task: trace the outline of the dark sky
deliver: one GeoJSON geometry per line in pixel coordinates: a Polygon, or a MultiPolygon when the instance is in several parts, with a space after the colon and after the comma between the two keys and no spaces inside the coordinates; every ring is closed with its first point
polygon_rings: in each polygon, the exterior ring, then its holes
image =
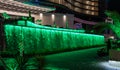
{"type": "Polygon", "coordinates": [[[109,0],[108,5],[108,9],[120,12],[120,0],[109,0]]]}

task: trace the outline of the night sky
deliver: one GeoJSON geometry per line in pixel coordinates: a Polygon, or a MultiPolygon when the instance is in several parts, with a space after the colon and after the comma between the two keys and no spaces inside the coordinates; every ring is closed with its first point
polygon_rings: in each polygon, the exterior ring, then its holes
{"type": "Polygon", "coordinates": [[[118,11],[120,14],[120,0],[109,0],[108,4],[108,8],[109,10],[118,11]]]}

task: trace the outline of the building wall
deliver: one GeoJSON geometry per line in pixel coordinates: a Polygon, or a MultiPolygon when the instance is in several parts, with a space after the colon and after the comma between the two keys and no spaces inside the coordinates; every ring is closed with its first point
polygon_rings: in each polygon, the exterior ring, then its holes
{"type": "Polygon", "coordinates": [[[53,26],[55,22],[56,26],[60,27],[64,27],[65,28],[66,27],[66,23],[68,23],[69,28],[73,28],[74,24],[73,26],[74,22],[74,15],[70,14],[65,14],[53,13],[55,14],[51,13],[40,13],[39,18],[37,15],[36,18],[42,20],[41,24],[44,25],[49,25],[53,26]]]}
{"type": "Polygon", "coordinates": [[[70,9],[80,13],[91,15],[98,16],[99,14],[99,0],[91,0],[93,1],[89,0],[46,0],[54,3],[56,3],[61,4],[69,8],[70,9]]]}

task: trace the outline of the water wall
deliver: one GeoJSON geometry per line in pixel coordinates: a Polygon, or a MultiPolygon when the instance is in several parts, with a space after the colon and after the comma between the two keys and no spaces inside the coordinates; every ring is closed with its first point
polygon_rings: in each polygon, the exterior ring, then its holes
{"type": "MultiPolygon", "coordinates": [[[[4,28],[6,39],[6,43],[7,47],[6,50],[10,51],[19,50],[19,48],[23,48],[21,49],[24,50],[24,53],[28,53],[35,52],[33,53],[37,52],[38,53],[46,51],[51,51],[60,50],[69,49],[82,48],[86,48],[95,46],[99,46],[104,44],[104,36],[89,34],[81,33],[77,31],[66,29],[67,30],[63,29],[64,30],[57,28],[52,28],[54,29],[47,27],[49,28],[44,28],[44,26],[38,25],[38,27],[37,27],[33,25],[33,27],[27,26],[13,25],[6,24],[5,26],[4,24],[4,28]]],[[[28,24],[30,24],[29,21],[28,24]]]]}

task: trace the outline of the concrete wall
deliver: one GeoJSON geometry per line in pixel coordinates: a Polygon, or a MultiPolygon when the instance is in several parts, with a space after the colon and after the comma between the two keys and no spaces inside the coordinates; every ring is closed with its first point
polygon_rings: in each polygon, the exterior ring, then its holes
{"type": "Polygon", "coordinates": [[[109,51],[109,60],[120,61],[120,50],[119,52],[116,48],[116,50],[112,49],[109,51]]]}
{"type": "MultiPolygon", "coordinates": [[[[41,24],[44,25],[49,25],[53,26],[54,22],[58,27],[66,27],[66,23],[68,23],[68,27],[71,28],[75,27],[73,26],[74,22],[74,15],[70,14],[65,14],[53,13],[55,14],[49,13],[42,13],[39,15],[39,19],[38,16],[37,15],[35,20],[40,19],[41,20],[42,20],[41,24]]],[[[38,22],[38,24],[39,24],[39,23],[38,22]]]]}

